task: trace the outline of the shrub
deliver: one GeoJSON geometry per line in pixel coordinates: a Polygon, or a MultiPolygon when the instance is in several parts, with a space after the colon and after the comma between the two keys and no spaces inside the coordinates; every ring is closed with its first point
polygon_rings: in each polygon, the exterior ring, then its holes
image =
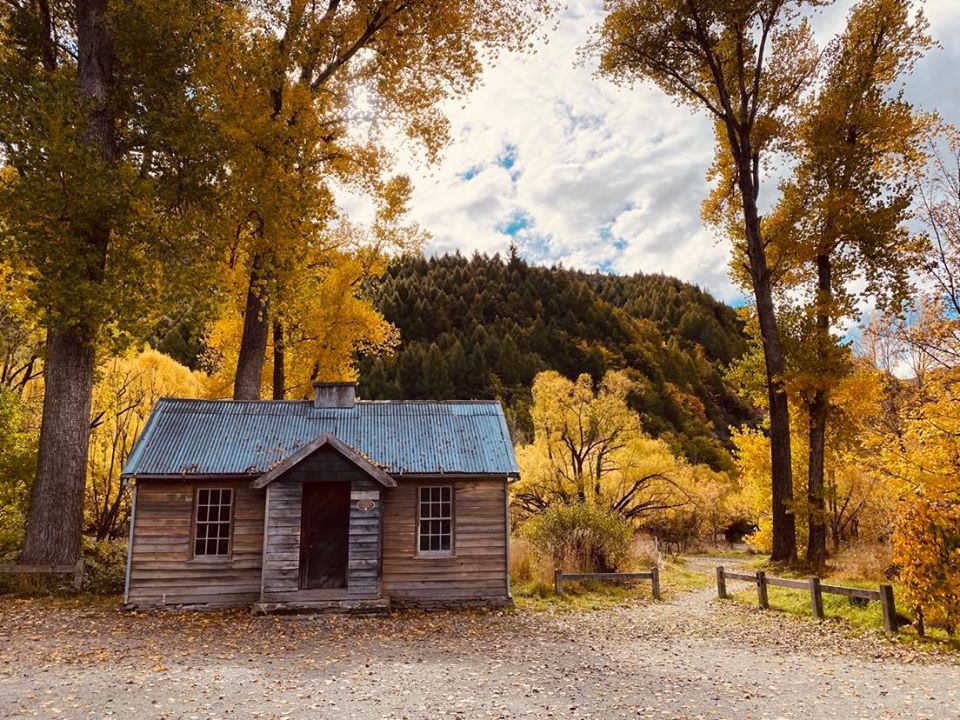
{"type": "Polygon", "coordinates": [[[123,591],[126,568],[126,541],[120,540],[96,542],[88,538],[84,538],[84,560],[85,564],[84,589],[89,592],[99,594],[117,594],[123,591]]]}
{"type": "Polygon", "coordinates": [[[960,625],[960,501],[936,500],[917,498],[910,501],[901,515],[894,534],[894,560],[900,567],[900,576],[909,599],[915,607],[922,609],[926,620],[931,624],[943,626],[951,635],[960,625]]]}
{"type": "Polygon", "coordinates": [[[12,561],[22,542],[36,459],[36,433],[28,428],[27,409],[21,399],[13,392],[0,388],[0,487],[0,562],[12,561]]]}
{"type": "Polygon", "coordinates": [[[589,504],[575,504],[569,505],[555,504],[525,522],[522,528],[522,535],[529,540],[538,553],[550,559],[555,567],[573,569],[589,572],[606,572],[618,570],[629,558],[634,532],[632,524],[621,516],[589,504]]]}

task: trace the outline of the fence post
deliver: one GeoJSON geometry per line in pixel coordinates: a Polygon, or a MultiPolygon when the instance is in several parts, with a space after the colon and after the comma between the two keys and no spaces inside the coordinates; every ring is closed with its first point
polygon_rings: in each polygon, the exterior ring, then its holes
{"type": "Polygon", "coordinates": [[[758,591],[758,604],[761,609],[768,609],[769,607],[766,578],[764,571],[760,570],[756,574],[756,579],[758,591]]]}
{"type": "Polygon", "coordinates": [[[563,595],[562,580],[562,569],[557,568],[554,575],[555,585],[555,591],[557,595],[563,595]]]}
{"type": "Polygon", "coordinates": [[[724,569],[723,565],[716,568],[717,593],[719,599],[726,599],[727,597],[725,580],[724,569]]]}
{"type": "Polygon", "coordinates": [[[82,557],[76,563],[73,575],[73,586],[75,591],[80,592],[82,589],[84,570],[84,561],[82,557]]]}
{"type": "Polygon", "coordinates": [[[821,579],[817,576],[811,576],[809,579],[809,587],[812,611],[813,615],[816,619],[821,620],[825,618],[822,593],[821,588],[821,579]]]}
{"type": "Polygon", "coordinates": [[[890,633],[896,633],[899,625],[896,612],[892,585],[888,584],[881,584],[879,587],[884,625],[885,630],[890,633]]]}
{"type": "Polygon", "coordinates": [[[654,599],[659,600],[661,599],[660,584],[659,569],[657,565],[651,566],[652,595],[654,599]]]}

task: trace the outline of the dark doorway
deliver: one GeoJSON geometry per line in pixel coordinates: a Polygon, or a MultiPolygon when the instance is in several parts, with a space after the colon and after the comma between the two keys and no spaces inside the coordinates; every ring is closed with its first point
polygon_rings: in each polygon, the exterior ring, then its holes
{"type": "Polygon", "coordinates": [[[346,577],[349,536],[350,482],[304,482],[303,487],[300,562],[300,587],[304,589],[325,588],[346,588],[346,577]]]}

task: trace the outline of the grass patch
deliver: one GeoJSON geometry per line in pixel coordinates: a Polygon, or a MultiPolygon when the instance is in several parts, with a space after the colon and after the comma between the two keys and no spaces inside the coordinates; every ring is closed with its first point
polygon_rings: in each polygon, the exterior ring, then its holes
{"type": "Polygon", "coordinates": [[[535,610],[590,611],[641,600],[651,600],[649,581],[631,585],[595,582],[564,582],[564,595],[557,595],[552,584],[541,582],[524,583],[513,587],[514,602],[518,608],[535,610]]]}
{"type": "MultiPolygon", "coordinates": [[[[512,589],[515,603],[518,608],[535,610],[590,611],[640,601],[653,601],[650,580],[644,580],[629,584],[598,582],[564,582],[564,595],[555,594],[553,583],[533,580],[531,581],[514,583],[512,589]]],[[[661,593],[664,599],[669,599],[683,593],[704,589],[712,584],[711,578],[684,566],[682,562],[667,562],[660,574],[661,593]]]]}
{"type": "MultiPolygon", "coordinates": [[[[878,601],[863,602],[839,595],[823,593],[823,607],[827,620],[840,620],[856,631],[883,629],[883,619],[881,605],[878,601]]],[[[768,597],[771,611],[782,611],[798,617],[813,618],[809,594],[804,591],[767,585],[768,597]]],[[[927,628],[926,637],[922,638],[917,635],[914,626],[903,626],[894,638],[898,641],[914,643],[927,649],[937,649],[960,652],[960,638],[951,638],[940,628],[927,628]]],[[[756,607],[758,603],[756,588],[729,593],[730,598],[743,605],[756,607]]],[[[878,583],[860,580],[845,580],[841,582],[827,581],[835,584],[872,589],[876,589],[878,583]]],[[[898,607],[898,612],[912,622],[914,618],[910,612],[898,607]]],[[[895,598],[899,589],[895,584],[894,589],[895,598]]]]}
{"type": "Polygon", "coordinates": [[[661,572],[661,593],[666,600],[686,592],[693,592],[705,589],[715,584],[715,577],[689,567],[681,559],[674,561],[667,562],[661,572]]]}
{"type": "Polygon", "coordinates": [[[759,554],[756,551],[748,550],[714,548],[716,549],[704,549],[700,551],[688,554],[693,557],[722,560],[731,560],[742,561],[745,563],[751,563],[759,561],[765,561],[767,556],[759,554]]]}
{"type": "MultiPolygon", "coordinates": [[[[880,602],[875,601],[859,602],[845,596],[823,593],[824,614],[829,618],[840,618],[855,628],[883,628],[883,620],[880,602]]],[[[812,612],[809,594],[805,591],[771,586],[767,587],[770,610],[783,611],[794,615],[812,617],[812,612]]],[[[752,589],[730,593],[731,598],[744,605],[757,606],[757,591],[752,589]]]]}

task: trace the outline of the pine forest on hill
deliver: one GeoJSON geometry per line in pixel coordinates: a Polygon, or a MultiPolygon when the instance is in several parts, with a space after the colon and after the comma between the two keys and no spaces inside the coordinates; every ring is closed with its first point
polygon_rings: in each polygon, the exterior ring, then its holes
{"type": "Polygon", "coordinates": [[[646,431],[665,440],[689,461],[727,470],[731,464],[727,448],[730,427],[748,422],[751,413],[723,381],[723,368],[745,351],[745,337],[735,311],[693,286],[663,275],[612,276],[530,265],[513,253],[507,260],[475,254],[470,260],[458,254],[429,258],[408,255],[393,262],[373,289],[377,309],[400,331],[401,343],[395,354],[361,361],[359,391],[367,399],[501,399],[505,404],[514,439],[521,443],[531,438],[530,387],[537,372],[552,369],[571,379],[586,371],[597,381],[609,370],[625,369],[644,391],[631,397],[631,406],[640,413],[646,431]]]}

